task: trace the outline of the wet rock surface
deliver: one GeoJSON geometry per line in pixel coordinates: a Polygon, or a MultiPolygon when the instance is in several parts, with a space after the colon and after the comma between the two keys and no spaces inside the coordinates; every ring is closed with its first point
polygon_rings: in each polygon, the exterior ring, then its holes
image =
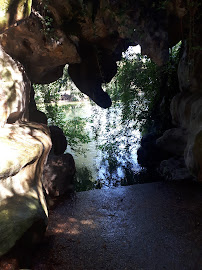
{"type": "Polygon", "coordinates": [[[202,217],[201,213],[202,201],[202,192],[201,185],[192,182],[187,184],[175,183],[156,183],[131,186],[105,190],[95,190],[78,193],[70,199],[62,201],[50,212],[49,226],[44,243],[38,250],[33,261],[33,270],[63,270],[68,269],[86,270],[105,269],[118,270],[129,269],[133,270],[138,269],[152,270],[169,269],[194,269],[198,270],[202,268],[202,261],[201,256],[202,248],[201,244],[202,236],[202,217]]]}

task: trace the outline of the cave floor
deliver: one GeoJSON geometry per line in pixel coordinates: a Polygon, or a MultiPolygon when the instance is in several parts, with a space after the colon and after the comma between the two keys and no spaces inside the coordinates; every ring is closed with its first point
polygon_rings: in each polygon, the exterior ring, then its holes
{"type": "Polygon", "coordinates": [[[202,192],[201,185],[194,183],[161,183],[142,184],[105,190],[94,190],[78,193],[71,198],[59,202],[50,212],[49,225],[44,242],[40,247],[35,255],[32,269],[37,270],[95,270],[99,269],[114,270],[136,270],[156,270],[160,269],[179,270],[195,270],[202,269],[202,192]]]}

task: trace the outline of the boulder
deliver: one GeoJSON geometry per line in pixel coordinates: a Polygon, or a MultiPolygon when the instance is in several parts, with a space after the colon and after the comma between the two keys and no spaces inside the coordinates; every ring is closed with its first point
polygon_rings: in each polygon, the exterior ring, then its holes
{"type": "Polygon", "coordinates": [[[171,181],[186,180],[190,180],[194,178],[191,174],[187,167],[186,168],[185,162],[183,157],[179,158],[171,158],[167,160],[164,160],[160,163],[159,172],[165,179],[171,181]]]}
{"type": "Polygon", "coordinates": [[[200,91],[195,93],[189,92],[181,92],[175,96],[173,98],[171,102],[170,109],[172,117],[173,124],[177,126],[179,126],[184,129],[190,130],[190,134],[191,133],[199,127],[201,122],[202,116],[201,105],[202,107],[202,95],[200,91]]]}
{"type": "Polygon", "coordinates": [[[63,132],[62,129],[56,126],[49,126],[50,131],[51,135],[52,145],[51,153],[53,153],[55,155],[60,155],[64,153],[67,147],[67,141],[66,137],[63,132]]]}
{"type": "Polygon", "coordinates": [[[31,86],[30,81],[26,75],[24,68],[19,62],[13,59],[5,52],[0,43],[0,103],[0,127],[4,126],[5,122],[12,123],[22,120],[28,120],[28,107],[30,91],[31,86]]]}
{"type": "Polygon", "coordinates": [[[153,168],[153,169],[157,167],[160,163],[161,161],[170,157],[170,154],[166,151],[162,149],[156,144],[157,134],[155,133],[150,133],[142,137],[141,143],[141,147],[140,147],[137,152],[138,158],[138,163],[143,167],[153,168]]]}
{"type": "Polygon", "coordinates": [[[166,130],[162,136],[156,140],[156,145],[160,148],[167,152],[177,156],[183,156],[184,154],[185,148],[187,144],[188,134],[187,135],[187,130],[179,128],[171,128],[173,129],[166,130]]]}
{"type": "Polygon", "coordinates": [[[184,155],[185,163],[187,167],[193,175],[197,176],[200,181],[202,180],[202,174],[201,151],[202,147],[201,143],[202,133],[201,125],[202,121],[202,94],[199,92],[193,93],[185,91],[180,93],[173,98],[171,104],[171,111],[173,122],[176,125],[180,126],[181,129],[186,130],[187,136],[187,141],[185,146],[184,155]]]}
{"type": "MultiPolygon", "coordinates": [[[[45,230],[47,223],[47,218],[48,214],[46,204],[43,193],[41,180],[44,164],[51,147],[51,142],[48,129],[45,126],[34,123],[25,123],[23,124],[7,124],[2,128],[0,130],[0,148],[3,154],[0,157],[0,256],[8,252],[25,233],[33,226],[36,228],[35,224],[39,224],[38,229],[39,235],[41,235],[41,230],[45,230]]],[[[37,238],[37,231],[34,233],[30,234],[30,246],[34,243],[37,238]]]]}
{"type": "Polygon", "coordinates": [[[72,155],[67,153],[59,156],[51,155],[49,155],[47,163],[44,168],[43,177],[43,185],[45,189],[47,194],[50,196],[55,197],[63,195],[68,191],[72,191],[73,189],[73,181],[75,172],[76,172],[74,159],[73,159],[72,155]]]}

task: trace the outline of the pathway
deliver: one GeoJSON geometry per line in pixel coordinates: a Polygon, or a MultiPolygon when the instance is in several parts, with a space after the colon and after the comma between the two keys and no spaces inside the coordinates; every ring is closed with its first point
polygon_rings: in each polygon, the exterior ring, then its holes
{"type": "Polygon", "coordinates": [[[35,256],[33,270],[131,270],[198,270],[202,269],[202,191],[201,186],[197,184],[150,183],[104,190],[95,190],[78,193],[70,200],[66,200],[61,202],[51,211],[49,225],[45,241],[35,256]]]}

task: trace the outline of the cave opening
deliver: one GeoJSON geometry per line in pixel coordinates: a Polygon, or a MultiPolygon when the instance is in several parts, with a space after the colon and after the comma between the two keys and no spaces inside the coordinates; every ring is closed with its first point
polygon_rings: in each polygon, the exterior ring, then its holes
{"type": "Polygon", "coordinates": [[[64,152],[73,155],[76,165],[76,174],[74,178],[75,187],[76,191],[82,191],[97,188],[106,188],[149,182],[162,181],[163,177],[159,170],[159,165],[161,161],[170,157],[169,153],[165,151],[161,151],[156,145],[155,140],[162,135],[165,130],[172,127],[171,116],[169,112],[169,107],[170,101],[178,91],[178,87],[177,68],[181,51],[181,41],[170,50],[169,62],[162,67],[158,67],[149,57],[140,54],[141,46],[130,46],[122,55],[122,59],[117,62],[118,70],[111,82],[102,84],[104,91],[109,94],[112,101],[112,106],[107,109],[101,108],[84,94],[78,91],[68,74],[68,64],[64,69],[63,77],[53,83],[46,85],[34,85],[35,97],[38,109],[44,112],[48,119],[48,126],[57,126],[63,130],[67,140],[67,148],[64,152]],[[153,159],[149,158],[152,154],[153,159]]]}
{"type": "Polygon", "coordinates": [[[139,46],[130,46],[122,55],[122,60],[117,62],[118,68],[117,74],[110,83],[103,84],[104,91],[108,93],[112,101],[112,106],[107,109],[100,108],[91,100],[85,95],[79,92],[69,77],[67,70],[68,66],[65,67],[63,77],[57,81],[48,85],[34,85],[35,97],[38,109],[44,112],[48,119],[48,126],[57,126],[63,130],[67,140],[67,148],[64,152],[73,155],[76,165],[76,174],[74,178],[75,190],[82,191],[97,188],[107,188],[140,183],[159,181],[162,177],[154,170],[148,170],[138,163],[137,151],[139,150],[142,134],[147,133],[148,127],[154,119],[149,119],[149,117],[159,85],[159,80],[158,67],[148,57],[140,55],[141,47],[139,46]]]}
{"type": "Polygon", "coordinates": [[[31,254],[46,232],[45,242],[39,248],[33,262],[33,269],[121,269],[201,269],[201,223],[202,136],[201,125],[202,82],[201,69],[202,58],[201,41],[201,5],[200,1],[150,0],[128,1],[116,0],[66,0],[32,0],[0,0],[0,147],[3,151],[0,156],[0,257],[0,269],[32,268],[31,254]],[[121,58],[127,47],[141,45],[142,55],[133,53],[131,49],[121,58]],[[88,171],[94,164],[98,165],[92,173],[88,171]],[[81,192],[72,192],[76,175],[76,190],[81,192]],[[85,93],[96,105],[86,100],[85,93]],[[67,144],[71,146],[71,155],[67,149],[67,144]],[[75,86],[82,92],[76,93],[75,86]],[[131,185],[143,182],[145,185],[131,185]],[[72,104],[65,105],[68,99],[72,104]],[[75,85],[70,83],[69,76],[75,85]],[[77,154],[83,156],[77,159],[77,154]],[[79,168],[79,163],[85,167],[79,168]]]}

